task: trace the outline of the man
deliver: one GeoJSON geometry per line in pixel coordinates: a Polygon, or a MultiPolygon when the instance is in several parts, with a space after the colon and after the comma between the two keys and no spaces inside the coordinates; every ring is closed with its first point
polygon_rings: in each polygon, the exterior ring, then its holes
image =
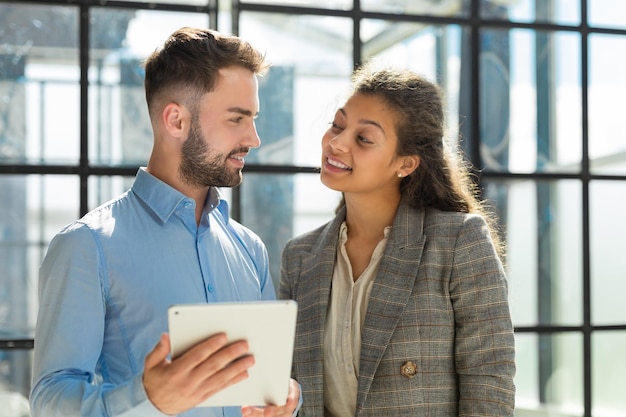
{"type": "Polygon", "coordinates": [[[145,63],[145,90],[154,136],[154,146],[147,166],[140,169],[130,190],[67,226],[53,239],[40,269],[40,307],[35,336],[33,387],[30,397],[32,417],[109,416],[149,416],[179,415],[188,417],[257,415],[274,416],[295,414],[300,399],[299,386],[292,379],[288,397],[282,406],[255,407],[193,408],[211,395],[246,378],[248,369],[255,364],[245,341],[228,344],[224,334],[212,336],[172,362],[168,357],[170,349],[165,311],[171,304],[275,299],[275,292],[269,272],[267,252],[259,237],[228,217],[228,206],[215,187],[239,185],[245,156],[260,144],[254,120],[259,111],[258,78],[268,67],[262,55],[242,39],[209,30],[184,28],[174,33],[145,63]]]}

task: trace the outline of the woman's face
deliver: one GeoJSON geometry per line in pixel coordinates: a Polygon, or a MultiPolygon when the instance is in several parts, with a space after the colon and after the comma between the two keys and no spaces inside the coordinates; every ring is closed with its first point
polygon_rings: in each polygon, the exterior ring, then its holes
{"type": "Polygon", "coordinates": [[[396,156],[397,140],[395,125],[396,118],[392,110],[387,107],[381,98],[357,93],[348,99],[344,106],[338,109],[330,126],[322,138],[322,156],[321,179],[322,183],[334,190],[346,193],[373,193],[385,195],[390,192],[399,193],[400,173],[404,176],[411,172],[405,168],[407,157],[396,156]]]}

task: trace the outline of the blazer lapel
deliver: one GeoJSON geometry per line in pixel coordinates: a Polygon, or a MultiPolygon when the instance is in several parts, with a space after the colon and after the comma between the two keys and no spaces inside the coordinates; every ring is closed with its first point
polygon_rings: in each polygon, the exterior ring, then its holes
{"type": "MultiPolygon", "coordinates": [[[[298,371],[299,378],[308,378],[307,385],[318,388],[307,394],[306,403],[313,405],[323,405],[323,339],[335,260],[339,228],[345,217],[345,215],[339,215],[324,228],[310,251],[301,254],[301,272],[296,290],[297,294],[299,315],[307,318],[298,330],[301,336],[306,338],[306,350],[294,352],[299,358],[303,365],[298,371]]],[[[318,411],[323,415],[323,408],[314,412],[316,416],[318,411]]]]}
{"type": "Polygon", "coordinates": [[[320,233],[310,252],[302,253],[301,258],[301,272],[297,290],[300,311],[306,311],[306,316],[311,318],[311,326],[321,329],[324,329],[328,301],[330,296],[331,284],[337,248],[339,228],[345,217],[345,213],[339,213],[320,233]]]}
{"type": "Polygon", "coordinates": [[[398,209],[370,296],[362,333],[360,366],[357,399],[357,413],[362,407],[381,359],[413,290],[424,245],[423,227],[424,215],[423,211],[416,211],[403,202],[398,209]]]}

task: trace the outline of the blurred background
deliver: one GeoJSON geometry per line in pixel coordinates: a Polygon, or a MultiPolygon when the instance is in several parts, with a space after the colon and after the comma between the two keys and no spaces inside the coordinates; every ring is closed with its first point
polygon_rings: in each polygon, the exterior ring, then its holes
{"type": "Polygon", "coordinates": [[[626,416],[626,255],[626,131],[624,127],[626,86],[626,0],[237,0],[102,1],[96,0],[0,1],[0,417],[26,417],[36,313],[38,268],[51,237],[69,222],[129,188],[138,167],[145,165],[153,142],[144,98],[142,60],[180,26],[208,27],[240,35],[266,53],[273,66],[260,81],[261,114],[256,124],[263,144],[247,158],[243,185],[224,190],[234,217],[258,233],[267,245],[274,281],[278,281],[282,247],[289,238],[330,220],[340,196],[321,185],[316,170],[321,161],[320,140],[345,92],[352,69],[365,62],[410,68],[442,86],[446,98],[447,142],[473,162],[484,198],[496,209],[507,246],[506,264],[517,351],[517,416],[596,417],[626,416]]]}

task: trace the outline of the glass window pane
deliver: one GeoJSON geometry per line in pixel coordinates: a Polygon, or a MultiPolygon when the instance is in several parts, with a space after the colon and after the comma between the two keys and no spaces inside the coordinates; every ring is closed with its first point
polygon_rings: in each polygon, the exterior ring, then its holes
{"type": "Polygon", "coordinates": [[[32,357],[32,351],[20,349],[12,350],[0,350],[0,400],[1,408],[0,415],[10,417],[29,417],[30,413],[28,401],[28,396],[30,388],[30,381],[32,357]]]}
{"type": "Polygon", "coordinates": [[[589,25],[593,27],[598,27],[622,29],[626,29],[626,2],[613,0],[587,0],[589,25]]]}
{"type": "Polygon", "coordinates": [[[77,36],[78,30],[78,8],[9,4],[0,4],[0,121],[0,164],[20,163],[77,164],[79,155],[80,101],[77,36]]]}
{"type": "Polygon", "coordinates": [[[88,187],[89,193],[88,198],[89,206],[89,210],[93,210],[102,204],[114,198],[127,191],[131,186],[134,180],[134,177],[113,176],[90,176],[88,180],[88,187]]]}
{"type": "Polygon", "coordinates": [[[260,148],[250,154],[246,161],[250,163],[301,165],[306,166],[320,166],[321,151],[320,146],[322,135],[332,118],[339,98],[338,93],[344,91],[348,84],[352,66],[352,22],[348,19],[330,17],[252,13],[241,13],[240,36],[254,44],[257,48],[265,53],[272,66],[268,74],[260,80],[260,101],[261,106],[257,127],[262,143],[260,148]]]}
{"type": "MultiPolygon", "coordinates": [[[[77,216],[79,181],[74,176],[4,175],[0,177],[0,260],[0,340],[14,340],[21,344],[33,338],[38,306],[37,295],[38,270],[50,240],[59,230],[77,216]]],[[[0,401],[2,412],[6,412],[8,404],[12,407],[10,416],[29,416],[24,411],[28,405],[24,400],[30,390],[31,350],[0,350],[0,401]]]]}
{"type": "Polygon", "coordinates": [[[296,236],[310,231],[322,225],[334,217],[334,213],[341,199],[341,194],[334,190],[328,188],[320,182],[319,174],[299,174],[294,176],[293,181],[294,186],[293,203],[294,207],[292,216],[292,236],[296,236]]]}
{"type": "Polygon", "coordinates": [[[363,43],[362,59],[380,67],[390,66],[408,68],[439,84],[443,90],[445,99],[447,124],[446,134],[454,146],[459,136],[459,125],[464,123],[459,118],[460,83],[461,75],[461,45],[469,44],[469,40],[462,36],[469,34],[457,25],[442,26],[417,23],[406,23],[369,19],[364,19],[362,23],[361,39],[363,43]]]}
{"type": "Polygon", "coordinates": [[[590,186],[590,231],[592,318],[593,324],[626,324],[626,313],[623,296],[626,291],[626,282],[624,278],[626,267],[626,257],[623,252],[626,247],[626,219],[624,215],[624,207],[626,203],[626,181],[591,181],[590,186]]]}
{"type": "Polygon", "coordinates": [[[481,17],[488,19],[502,19],[520,22],[554,23],[565,25],[576,25],[580,24],[580,11],[581,9],[580,0],[519,0],[511,1],[481,0],[481,17]]]}
{"type": "Polygon", "coordinates": [[[508,181],[490,181],[486,183],[484,195],[496,208],[502,225],[507,249],[506,261],[512,317],[515,326],[556,325],[580,325],[582,321],[582,200],[580,183],[575,180],[543,181],[520,180],[508,181]]]}
{"type": "Polygon", "coordinates": [[[311,7],[327,9],[334,9],[351,10],[353,5],[353,0],[246,0],[245,3],[280,5],[303,7],[311,7]]]}
{"type": "Polygon", "coordinates": [[[152,3],[158,3],[177,4],[185,6],[190,6],[188,5],[197,6],[209,6],[212,0],[121,0],[119,1],[129,2],[152,3]]]}
{"type": "Polygon", "coordinates": [[[516,415],[523,416],[583,416],[583,344],[582,337],[579,333],[541,334],[516,333],[516,365],[517,369],[515,378],[516,392],[516,415]]]}
{"type": "Polygon", "coordinates": [[[607,417],[622,416],[626,407],[626,396],[624,396],[624,387],[626,387],[626,359],[624,355],[626,348],[626,331],[611,331],[609,332],[596,332],[592,334],[592,406],[592,416],[597,417],[607,417]]]}
{"type": "Polygon", "coordinates": [[[480,59],[481,103],[481,155],[486,170],[521,173],[544,172],[580,172],[582,152],[582,130],[580,72],[580,39],[578,34],[521,30],[504,31],[500,30],[487,30],[481,36],[482,48],[480,59]]]}
{"type": "Polygon", "coordinates": [[[37,280],[39,265],[51,238],[64,226],[78,215],[78,201],[79,183],[78,178],[73,176],[3,175],[0,179],[0,217],[0,334],[7,337],[24,338],[32,337],[36,315],[37,280]]]}
{"type": "Polygon", "coordinates": [[[129,9],[93,8],[92,13],[90,38],[91,42],[89,77],[90,82],[89,93],[90,131],[89,158],[91,164],[104,164],[145,165],[152,147],[152,131],[147,109],[143,84],[144,75],[141,63],[150,53],[164,42],[171,33],[183,26],[208,27],[208,15],[199,13],[180,13],[157,11],[137,11],[129,9]],[[110,27],[115,27],[116,31],[111,31],[110,27]]]}
{"type": "Polygon", "coordinates": [[[624,54],[615,51],[626,51],[626,36],[592,34],[589,38],[589,145],[590,167],[594,174],[626,174],[626,131],[623,126],[624,110],[623,98],[626,94],[626,83],[624,79],[624,54]]]}
{"type": "Polygon", "coordinates": [[[378,0],[360,0],[362,10],[369,11],[399,14],[410,15],[410,14],[419,15],[427,15],[451,17],[469,16],[470,10],[470,0],[425,1],[403,0],[388,0],[384,1],[378,0]]]}
{"type": "Polygon", "coordinates": [[[280,266],[282,251],[287,240],[294,236],[307,232],[322,225],[334,216],[334,211],[340,200],[340,194],[324,186],[319,179],[319,174],[306,174],[282,175],[245,173],[241,189],[241,217],[242,223],[257,233],[264,242],[268,251],[271,269],[271,273],[277,289],[280,276],[280,266]]]}

